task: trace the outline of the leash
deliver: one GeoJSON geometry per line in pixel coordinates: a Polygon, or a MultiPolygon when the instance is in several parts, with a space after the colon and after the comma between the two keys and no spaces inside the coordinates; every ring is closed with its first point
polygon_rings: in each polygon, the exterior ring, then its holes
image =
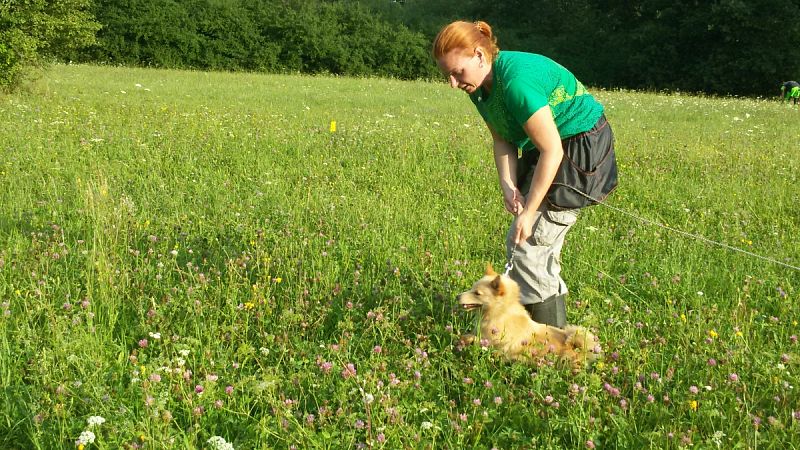
{"type": "Polygon", "coordinates": [[[518,248],[518,244],[515,244],[515,246],[510,255],[505,265],[505,270],[503,274],[503,276],[508,276],[508,275],[513,268],[513,260],[514,254],[518,248]]]}
{"type": "Polygon", "coordinates": [[[734,251],[791,269],[800,271],[800,267],[779,261],[775,259],[767,257],[736,247],[730,245],[715,241],[700,235],[691,233],[676,229],[643,217],[638,216],[634,214],[613,206],[603,201],[594,198],[574,187],[565,184],[557,183],[553,183],[562,186],[568,187],[579,194],[596,203],[640,221],[647,224],[656,226],[675,233],[698,240],[707,244],[715,245],[729,250],[734,251]]]}

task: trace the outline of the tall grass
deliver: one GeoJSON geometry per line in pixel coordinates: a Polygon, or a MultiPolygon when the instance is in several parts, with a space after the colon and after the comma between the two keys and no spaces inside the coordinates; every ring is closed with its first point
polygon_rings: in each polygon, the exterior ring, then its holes
{"type": "MultiPolygon", "coordinates": [[[[600,205],[585,210],[564,247],[563,262],[570,290],[569,320],[596,329],[606,352],[605,360],[577,376],[556,368],[508,364],[483,348],[458,349],[458,334],[471,330],[474,319],[456,312],[453,298],[482,274],[485,263],[503,265],[503,239],[510,217],[503,211],[486,129],[464,95],[441,84],[374,79],[208,73],[59,65],[28,92],[0,98],[0,304],[0,448],[62,448],[79,445],[82,431],[93,431],[96,439],[85,448],[217,448],[209,439],[218,435],[237,448],[683,448],[795,448],[800,424],[800,398],[794,385],[798,375],[798,271],[687,237],[600,205]],[[89,426],[89,416],[103,416],[105,423],[89,426]]],[[[800,109],[773,101],[613,91],[597,91],[617,136],[620,185],[608,204],[640,217],[795,266],[800,265],[797,120],[800,109]]]]}

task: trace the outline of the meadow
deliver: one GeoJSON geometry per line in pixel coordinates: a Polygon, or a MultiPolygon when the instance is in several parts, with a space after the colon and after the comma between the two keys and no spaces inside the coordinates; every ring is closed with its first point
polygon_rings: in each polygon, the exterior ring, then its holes
{"type": "MultiPolygon", "coordinates": [[[[598,333],[606,357],[589,370],[575,375],[557,365],[508,364],[480,345],[460,349],[457,336],[474,328],[474,318],[456,310],[454,297],[482,275],[487,262],[502,268],[508,214],[503,210],[487,131],[465,95],[441,83],[287,75],[212,73],[58,65],[24,92],[0,97],[0,448],[17,449],[207,449],[406,448],[410,449],[635,448],[800,448],[799,270],[691,238],[601,205],[586,208],[568,237],[562,256],[570,322],[590,327],[598,333]]],[[[594,90],[616,133],[620,184],[607,203],[628,213],[794,266],[800,265],[798,108],[770,99],[714,98],[684,94],[594,90]]]]}

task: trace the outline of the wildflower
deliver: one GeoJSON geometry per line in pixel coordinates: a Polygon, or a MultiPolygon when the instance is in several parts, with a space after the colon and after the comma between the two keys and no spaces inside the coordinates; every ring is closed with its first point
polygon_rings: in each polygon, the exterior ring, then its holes
{"type": "Polygon", "coordinates": [[[90,416],[87,420],[87,422],[89,427],[98,426],[102,424],[106,421],[106,419],[100,416],[90,416]]]}
{"type": "Polygon", "coordinates": [[[715,330],[711,329],[713,330],[709,330],[708,333],[709,337],[713,338],[717,338],[718,337],[718,333],[715,330]]]}
{"type": "Polygon", "coordinates": [[[204,390],[204,387],[201,385],[196,385],[194,391],[195,389],[195,393],[200,394],[202,394],[204,390]]]}
{"type": "Polygon", "coordinates": [[[697,386],[692,385],[691,387],[690,385],[689,392],[692,394],[697,394],[699,390],[697,386]]]}
{"type": "Polygon", "coordinates": [[[349,378],[355,376],[357,372],[353,364],[352,363],[348,363],[344,369],[342,370],[341,374],[344,379],[349,378]]]}
{"type": "Polygon", "coordinates": [[[225,391],[227,395],[232,395],[233,391],[234,391],[234,387],[232,385],[228,385],[227,387],[226,385],[225,391]]]}
{"type": "Polygon", "coordinates": [[[382,353],[382,347],[379,345],[375,345],[373,349],[373,353],[379,354],[382,353]]]}
{"type": "Polygon", "coordinates": [[[729,374],[729,380],[732,382],[737,382],[739,379],[738,374],[734,373],[730,373],[732,374],[729,374]]]}
{"type": "Polygon", "coordinates": [[[717,361],[713,358],[709,358],[707,362],[708,365],[712,367],[716,366],[717,365],[717,361]]]}
{"type": "Polygon", "coordinates": [[[376,440],[380,443],[384,443],[386,439],[384,433],[379,433],[376,438],[376,440]]]}
{"type": "Polygon", "coordinates": [[[80,446],[84,446],[88,444],[94,443],[96,438],[95,434],[91,431],[86,430],[82,432],[79,437],[76,441],[76,445],[80,447],[80,446]]]}
{"type": "Polygon", "coordinates": [[[323,373],[328,373],[331,371],[333,364],[330,362],[325,361],[319,365],[321,371],[325,372],[323,373]]]}
{"type": "Polygon", "coordinates": [[[207,442],[210,446],[212,450],[235,450],[232,444],[227,442],[225,439],[219,436],[214,436],[209,438],[207,442]]]}
{"type": "Polygon", "coordinates": [[[360,419],[359,419],[355,421],[354,425],[356,429],[360,430],[364,428],[365,426],[364,422],[360,419]]]}
{"type": "Polygon", "coordinates": [[[157,383],[161,381],[161,378],[159,374],[157,373],[153,373],[149,376],[149,380],[154,383],[157,383]]]}
{"type": "Polygon", "coordinates": [[[494,403],[497,405],[499,405],[503,403],[502,397],[498,396],[497,395],[494,399],[494,403]]]}
{"type": "Polygon", "coordinates": [[[595,445],[593,441],[591,440],[587,440],[585,444],[586,448],[589,449],[594,449],[595,447],[595,445]]]}
{"type": "Polygon", "coordinates": [[[473,404],[476,406],[480,406],[481,404],[481,400],[478,398],[477,398],[473,400],[473,404]]]}
{"type": "Polygon", "coordinates": [[[152,338],[156,340],[158,340],[161,338],[161,334],[157,332],[150,332],[149,335],[152,338]]]}
{"type": "Polygon", "coordinates": [[[148,345],[148,341],[146,338],[144,339],[139,340],[138,344],[140,348],[146,348],[148,345]]]}
{"type": "Polygon", "coordinates": [[[698,407],[698,403],[696,400],[693,400],[689,401],[689,407],[692,411],[696,411],[698,407]]]}
{"type": "Polygon", "coordinates": [[[421,424],[421,428],[424,430],[428,430],[432,428],[433,426],[433,424],[431,422],[427,421],[423,421],[421,424]]]}
{"type": "Polygon", "coordinates": [[[336,132],[337,127],[336,126],[336,121],[331,121],[330,124],[330,132],[332,133],[336,132]]]}
{"type": "Polygon", "coordinates": [[[374,396],[370,393],[365,393],[364,398],[364,403],[368,405],[374,402],[374,396]]]}

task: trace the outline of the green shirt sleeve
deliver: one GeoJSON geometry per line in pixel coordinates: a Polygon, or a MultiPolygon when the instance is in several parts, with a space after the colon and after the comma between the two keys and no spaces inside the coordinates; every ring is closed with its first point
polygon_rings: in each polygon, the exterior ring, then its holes
{"type": "Polygon", "coordinates": [[[548,99],[541,86],[539,86],[532,80],[528,80],[524,78],[516,78],[507,84],[505,92],[505,98],[507,109],[517,122],[518,124],[523,125],[537,111],[548,104],[548,99]]]}

